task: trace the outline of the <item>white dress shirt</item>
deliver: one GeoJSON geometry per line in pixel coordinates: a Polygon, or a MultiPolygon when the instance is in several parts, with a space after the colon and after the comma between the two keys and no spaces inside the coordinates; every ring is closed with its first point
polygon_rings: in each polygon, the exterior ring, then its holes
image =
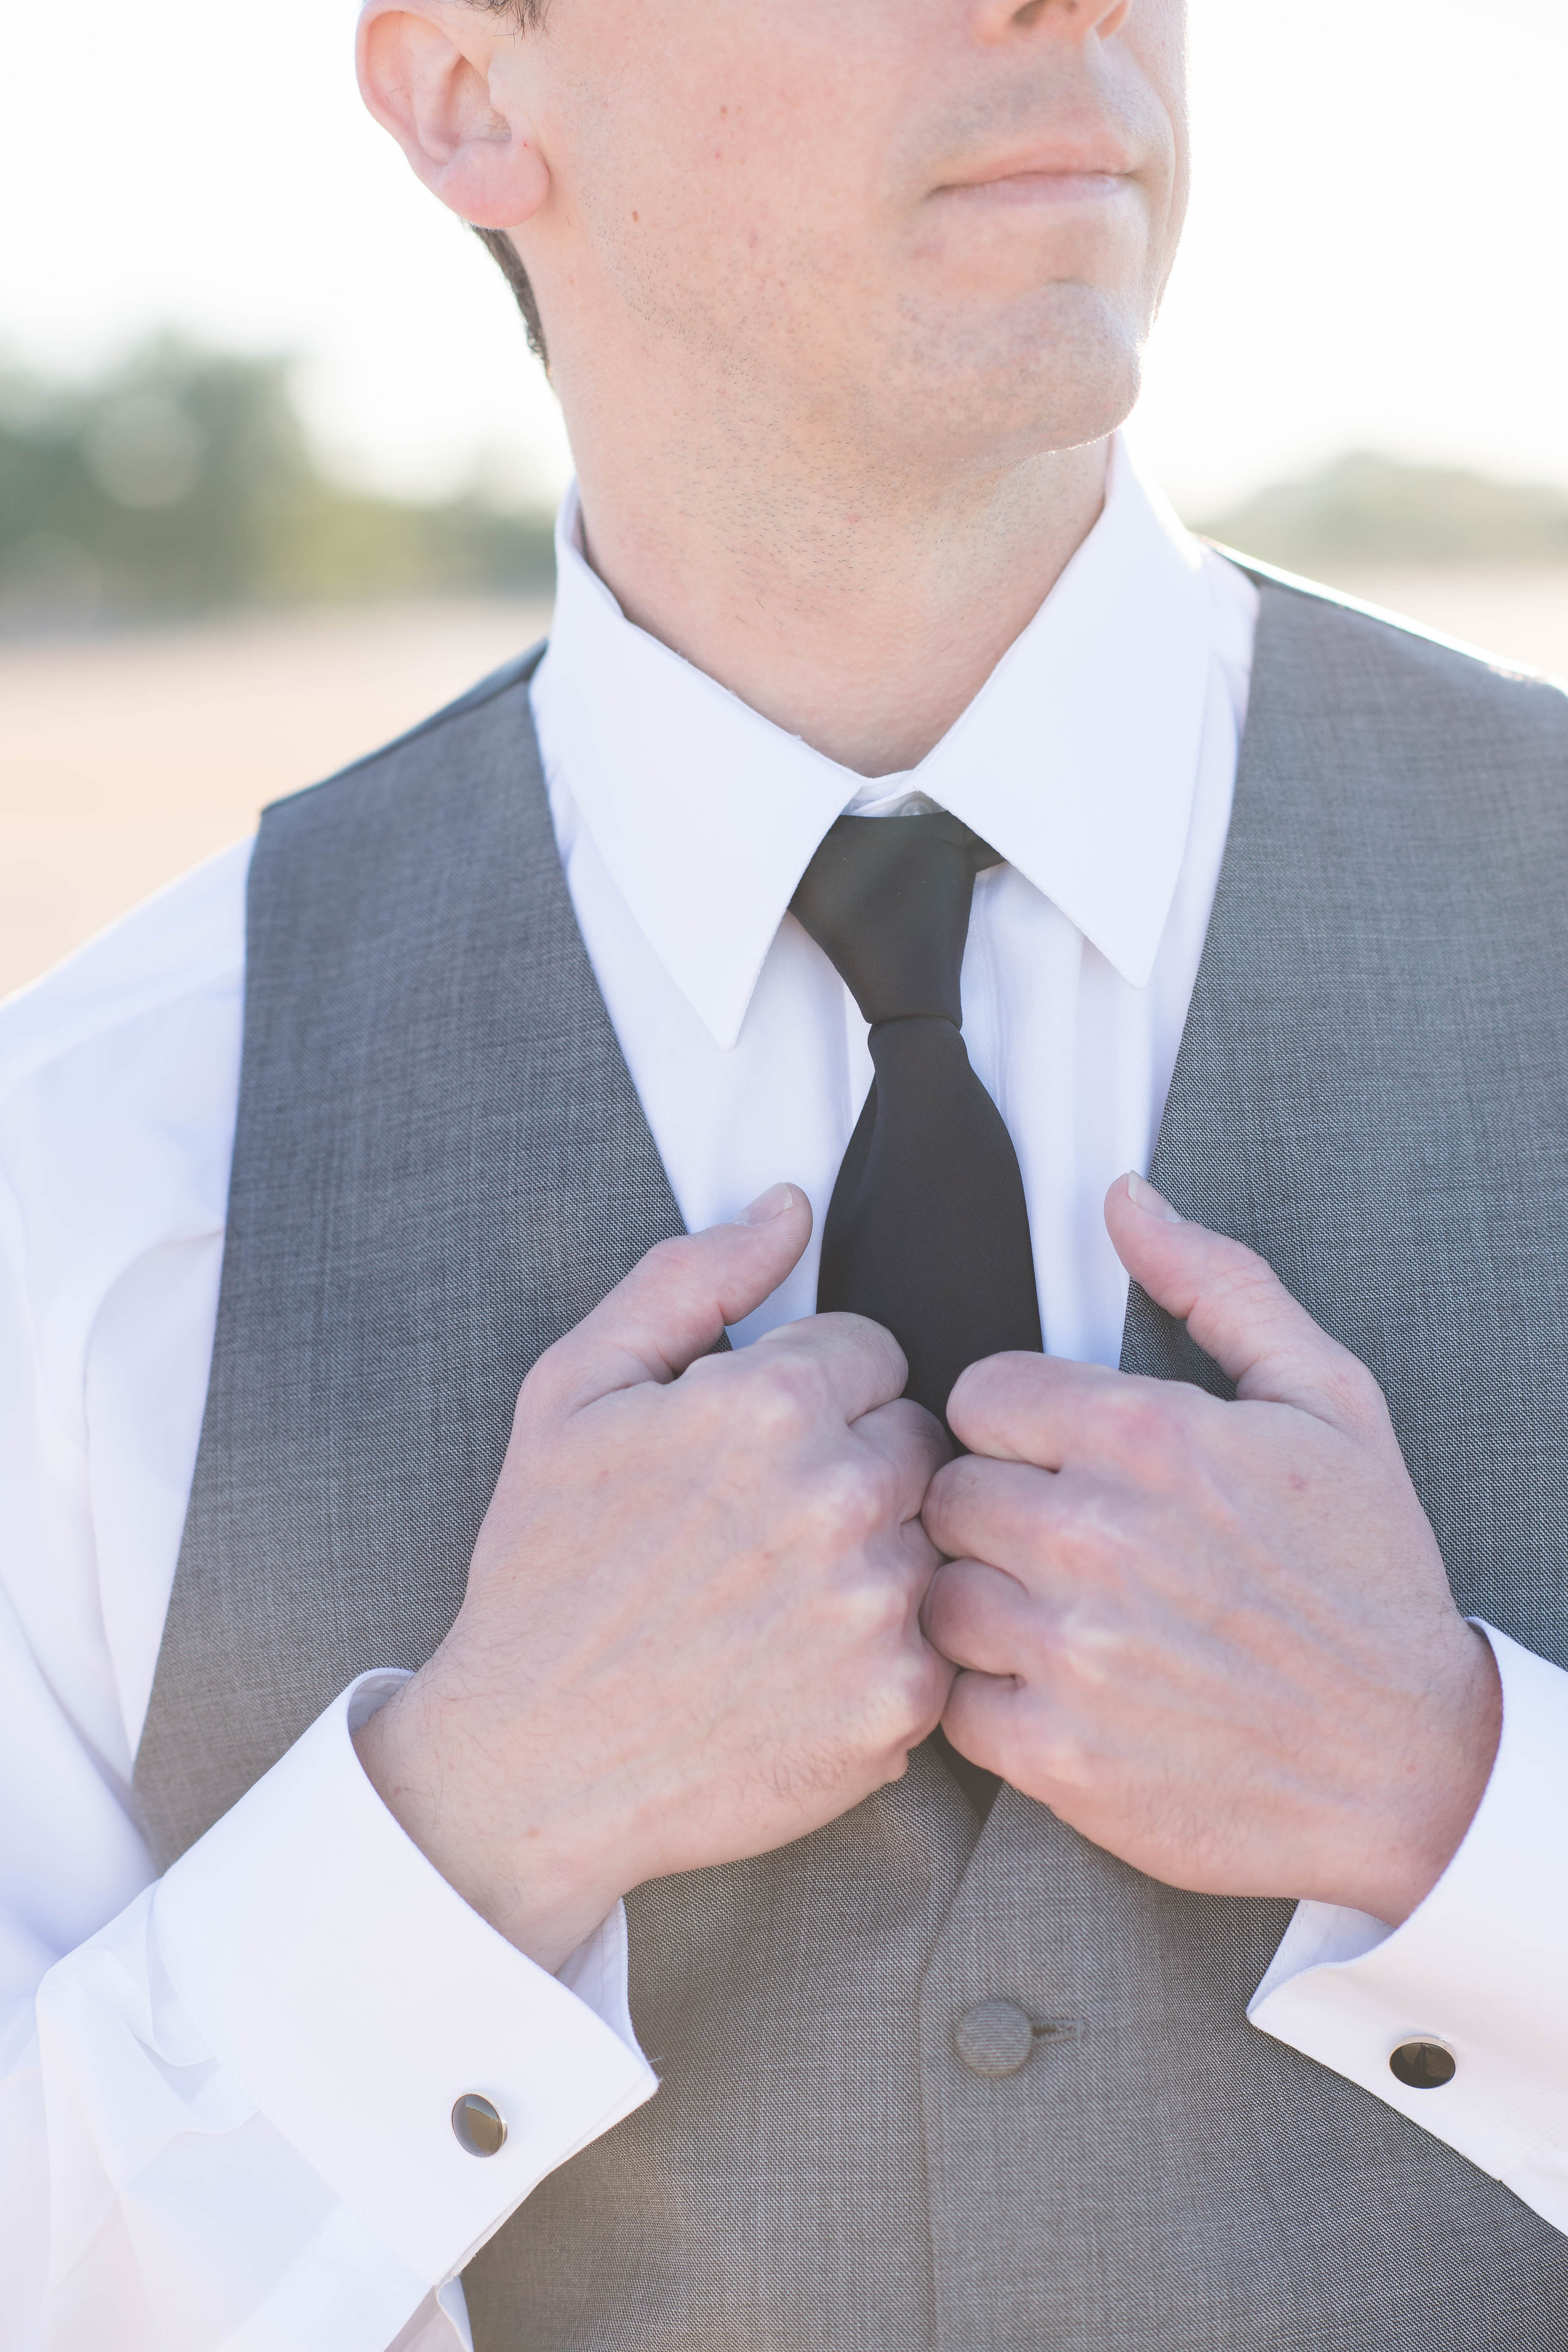
{"type": "MultiPolygon", "coordinates": [[[[531,1965],[468,1909],[406,1840],[359,1770],[349,1731],[396,1682],[367,1675],[159,1883],[136,1829],[130,1791],[192,1474],[215,1318],[239,1061],[245,844],[151,901],[0,1014],[0,2342],[53,2352],[414,2352],[468,2341],[458,2270],[542,2176],[657,2091],[626,2012],[624,1917],[617,1912],[555,1979],[531,1965]],[[477,2162],[452,2137],[452,2102],[469,2089],[493,2097],[510,2126],[500,2155],[477,2162]]],[[[833,970],[784,910],[811,851],[843,808],[889,809],[917,790],[967,820],[1008,860],[978,882],[962,985],[970,1055],[1014,1134],[1028,1201],[1047,1346],[1089,1361],[1116,1362],[1127,1286],[1100,1221],[1102,1192],[1121,1170],[1148,1167],[1205,932],[1227,824],[1258,600],[1247,579],[1184,533],[1118,446],[1104,516],[963,718],[914,772],[868,783],[780,731],[628,623],[578,553],[571,499],[563,513],[556,630],[532,689],[559,848],[587,949],[686,1221],[725,1218],[781,1176],[804,1185],[819,1219],[871,1075],[864,1025],[833,970]]],[[[1315,1903],[1300,1906],[1250,2011],[1255,2022],[1413,2116],[1568,2230],[1568,1676],[1494,1635],[1507,1699],[1503,1748],[1480,1813],[1444,1881],[1400,1930],[1315,1903]],[[1447,2042],[1459,2068],[1442,2091],[1405,2090],[1385,2063],[1396,2043],[1424,2033],[1447,2042]]],[[[812,1307],[814,1253],[735,1340],[812,1307]]]]}

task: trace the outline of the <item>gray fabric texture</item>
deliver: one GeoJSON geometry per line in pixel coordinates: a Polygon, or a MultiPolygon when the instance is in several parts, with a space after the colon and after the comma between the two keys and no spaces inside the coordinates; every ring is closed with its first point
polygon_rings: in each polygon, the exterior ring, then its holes
{"type": "MultiPolygon", "coordinates": [[[[1245,2009],[1289,1917],[1289,1905],[1193,1897],[1142,1878],[1005,1790],[983,1827],[931,1750],[899,1786],[778,1855],[637,1889],[630,1900],[633,2015],[664,2085],[657,2099],[546,2180],[465,2273],[479,2352],[1568,2352],[1568,2242],[1436,2137],[1246,2023],[1245,2009]],[[976,2075],[956,2055],[957,2022],[985,2000],[1009,2000],[1035,2021],[1036,2054],[1011,2076],[976,2075]]],[[[268,813],[252,873],[245,1066],[222,1295],[206,1420],[137,1785],[165,1857],[197,1837],[362,1666],[416,1664],[449,1622],[527,1364],[679,1219],[581,947],[552,847],[521,665],[377,759],[268,813]]],[[[1381,1379],[1463,1602],[1548,1654],[1567,1659],[1568,1420],[1562,1360],[1568,1319],[1568,709],[1560,695],[1267,580],[1231,837],[1153,1171],[1178,1207],[1253,1244],[1381,1379]]],[[[1179,1328],[1134,1294],[1122,1359],[1128,1369],[1224,1386],[1179,1328]]]]}
{"type": "Polygon", "coordinates": [[[249,884],[242,1075],[216,1344],[196,1471],[136,1776],[138,1799],[161,1858],[179,1853],[281,1755],[349,1678],[373,1667],[417,1667],[440,1643],[461,1600],[471,1548],[500,1467],[518,1389],[532,1361],[681,1221],[578,934],[557,855],[526,701],[534,653],[378,757],[266,812],[249,884]]]}

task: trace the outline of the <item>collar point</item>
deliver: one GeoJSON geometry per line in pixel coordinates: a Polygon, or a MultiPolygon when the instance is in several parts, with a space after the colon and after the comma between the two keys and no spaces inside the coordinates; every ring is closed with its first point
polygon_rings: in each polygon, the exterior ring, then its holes
{"type": "Polygon", "coordinates": [[[1133,944],[1096,938],[1091,930],[1085,927],[1085,936],[1127,987],[1140,992],[1150,986],[1157,962],[1164,927],[1163,923],[1151,941],[1133,944]]]}

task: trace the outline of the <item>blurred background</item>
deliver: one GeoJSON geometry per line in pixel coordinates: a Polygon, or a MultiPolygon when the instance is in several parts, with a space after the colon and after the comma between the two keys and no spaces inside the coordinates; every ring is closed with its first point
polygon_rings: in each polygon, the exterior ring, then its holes
{"type": "MultiPolygon", "coordinates": [[[[0,992],[22,983],[160,883],[248,829],[260,804],[385,739],[543,632],[549,621],[551,510],[570,467],[558,412],[489,258],[417,185],[359,107],[352,73],[353,0],[148,0],[140,10],[14,16],[0,100],[0,992]]],[[[1186,245],[1156,337],[1135,432],[1184,515],[1223,540],[1400,611],[1519,664],[1568,676],[1568,306],[1563,296],[1568,8],[1540,0],[1482,15],[1469,0],[1365,0],[1326,17],[1287,0],[1191,0],[1197,184],[1186,245]]]]}

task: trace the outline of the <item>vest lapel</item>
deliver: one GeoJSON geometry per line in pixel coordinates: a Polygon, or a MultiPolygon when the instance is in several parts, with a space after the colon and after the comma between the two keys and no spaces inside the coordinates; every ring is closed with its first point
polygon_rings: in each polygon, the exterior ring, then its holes
{"type": "MultiPolygon", "coordinates": [[[[1270,673],[1275,631],[1291,617],[1276,612],[1274,593],[1265,587],[1259,613],[1248,707],[1239,751],[1231,819],[1213,908],[1152,1161],[1149,1178],[1184,1215],[1207,1222],[1213,1185],[1197,1178],[1214,1129],[1212,1093],[1218,1038],[1228,1038],[1232,1064],[1246,1040],[1245,1005],[1233,1003],[1232,992],[1239,981],[1236,932],[1250,933],[1249,896],[1259,855],[1266,856],[1271,801],[1279,781],[1270,673]]],[[[1130,1286],[1120,1367],[1128,1373],[1190,1381],[1223,1397],[1235,1394],[1231,1384],[1179,1324],[1134,1284],[1130,1286]]],[[[1258,1248],[1252,1233],[1226,1224],[1220,1228],[1258,1248]]],[[[1245,981],[1255,991],[1259,974],[1249,968],[1245,981]]]]}
{"type": "MultiPolygon", "coordinates": [[[[1179,1212],[1256,1247],[1319,1323],[1369,1364],[1379,1381],[1462,1606],[1561,1663],[1568,1663],[1568,1549],[1556,1510],[1541,1508],[1568,1476],[1568,1398],[1561,1376],[1564,1297],[1568,1297],[1568,945],[1560,914],[1568,806],[1552,780],[1562,762],[1561,698],[1542,686],[1528,711],[1540,744],[1524,733],[1527,689],[1515,687],[1517,735],[1500,739],[1489,701],[1455,690],[1461,667],[1446,650],[1264,579],[1250,705],[1223,870],[1151,1174],[1179,1212]]],[[[1133,1288],[1125,1325],[1122,1368],[1232,1391],[1184,1331],[1133,1288]]]]}
{"type": "Polygon", "coordinates": [[[526,691],[536,653],[384,754],[266,812],[249,877],[245,1051],[220,1303],[199,1456],[136,1778],[145,1820],[164,1864],[228,1808],[358,1671],[420,1664],[442,1639],[461,1598],[471,1548],[500,1465],[518,1387],[532,1362],[681,1219],[584,950],[557,855],[526,691]]]}

